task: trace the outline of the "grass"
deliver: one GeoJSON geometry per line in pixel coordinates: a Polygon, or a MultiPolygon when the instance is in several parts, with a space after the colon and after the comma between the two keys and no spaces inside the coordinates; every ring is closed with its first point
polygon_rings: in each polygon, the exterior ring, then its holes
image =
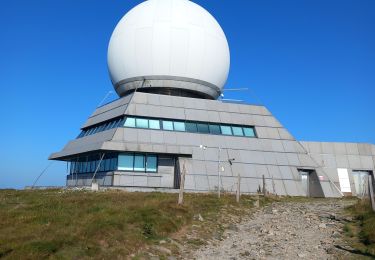
{"type": "Polygon", "coordinates": [[[355,222],[346,223],[344,227],[344,231],[350,239],[352,246],[357,250],[366,255],[371,256],[375,258],[375,212],[372,211],[371,206],[368,200],[359,200],[356,204],[348,208],[347,211],[350,214],[355,218],[355,222]]]}
{"type": "MultiPolygon", "coordinates": [[[[70,258],[123,258],[131,255],[136,257],[144,249],[170,237],[177,237],[185,229],[191,229],[194,223],[201,224],[203,237],[212,233],[215,227],[221,228],[217,221],[224,216],[231,216],[239,218],[253,205],[253,197],[241,196],[241,203],[237,204],[233,195],[223,195],[220,201],[214,194],[186,194],[184,206],[177,206],[177,194],[157,193],[129,193],[121,191],[111,191],[99,192],[64,190],[0,190],[0,257],[11,259],[70,258]],[[198,213],[205,219],[204,224],[195,219],[198,213]]],[[[204,242],[192,239],[190,243],[198,246],[204,242]]],[[[261,200],[261,204],[267,203],[267,200],[261,200]]]]}

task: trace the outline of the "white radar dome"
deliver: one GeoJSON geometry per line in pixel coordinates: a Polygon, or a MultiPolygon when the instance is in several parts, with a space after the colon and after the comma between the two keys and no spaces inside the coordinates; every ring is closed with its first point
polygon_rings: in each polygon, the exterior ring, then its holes
{"type": "Polygon", "coordinates": [[[134,91],[138,91],[205,98],[216,99],[221,93],[227,79],[230,63],[230,54],[227,39],[222,29],[213,16],[200,6],[188,0],[148,0],[131,9],[118,23],[110,39],[108,50],[108,66],[111,79],[117,93],[122,96],[134,91]]]}

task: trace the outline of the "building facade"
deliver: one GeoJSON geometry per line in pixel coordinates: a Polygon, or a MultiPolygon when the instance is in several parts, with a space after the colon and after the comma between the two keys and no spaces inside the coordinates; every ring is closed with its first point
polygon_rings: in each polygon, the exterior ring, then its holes
{"type": "Polygon", "coordinates": [[[218,190],[235,191],[239,174],[241,178],[241,193],[255,193],[262,186],[264,177],[268,192],[280,195],[330,197],[339,197],[343,193],[357,195],[359,186],[364,185],[358,173],[372,174],[374,170],[375,146],[370,144],[303,142],[298,142],[264,106],[228,103],[222,101],[135,92],[97,109],[82,126],[82,132],[76,139],[69,142],[62,151],[51,155],[50,159],[68,161],[70,170],[67,179],[67,186],[91,186],[93,175],[97,169],[95,180],[102,186],[121,187],[138,190],[171,190],[179,188],[180,175],[184,165],[186,169],[185,190],[195,192],[206,192],[218,190]],[[351,191],[342,192],[338,169],[347,169],[351,191]]]}

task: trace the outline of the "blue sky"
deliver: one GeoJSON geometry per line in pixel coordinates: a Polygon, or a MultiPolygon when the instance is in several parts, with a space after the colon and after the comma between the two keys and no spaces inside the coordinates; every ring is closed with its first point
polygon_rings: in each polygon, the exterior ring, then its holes
{"type": "MultiPolygon", "coordinates": [[[[296,0],[292,1],[264,0],[227,0],[223,1],[197,0],[196,2],[212,13],[222,26],[227,36],[231,51],[231,68],[226,88],[249,87],[249,92],[226,92],[226,98],[243,99],[250,103],[263,103],[298,140],[375,142],[375,0],[296,0]]],[[[0,159],[0,188],[10,187],[21,188],[32,183],[36,177],[48,164],[47,158],[51,152],[60,150],[68,140],[75,138],[81,126],[112,86],[109,79],[106,62],[107,46],[112,31],[119,20],[129,9],[142,1],[121,0],[43,0],[27,1],[13,0],[0,2],[0,116],[1,120],[0,135],[1,140],[0,159]]],[[[65,164],[57,162],[41,178],[38,185],[65,185],[65,164]]]]}

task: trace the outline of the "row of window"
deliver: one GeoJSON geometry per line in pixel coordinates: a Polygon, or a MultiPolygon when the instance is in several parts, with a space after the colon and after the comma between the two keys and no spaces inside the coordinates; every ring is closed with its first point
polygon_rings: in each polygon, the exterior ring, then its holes
{"type": "Polygon", "coordinates": [[[125,118],[118,118],[83,130],[77,138],[79,138],[90,135],[113,128],[118,127],[128,127],[137,128],[152,129],[183,132],[200,133],[208,134],[227,135],[239,136],[252,137],[256,137],[256,135],[254,127],[248,126],[244,126],[221,124],[207,123],[203,122],[183,121],[167,120],[147,118],[131,117],[127,117],[125,118]]]}
{"type": "Polygon", "coordinates": [[[171,131],[175,131],[197,133],[211,134],[226,135],[241,136],[252,137],[256,137],[255,131],[254,127],[233,125],[220,124],[206,123],[202,122],[182,121],[163,120],[157,119],[145,118],[131,117],[127,117],[124,124],[125,127],[156,129],[171,131]]]}
{"type": "Polygon", "coordinates": [[[120,154],[118,157],[118,170],[130,171],[141,172],[157,172],[157,166],[158,168],[157,159],[157,155],[150,155],[138,154],[136,153],[132,154],[126,153],[128,154],[120,154]]]}
{"type": "MultiPolygon", "coordinates": [[[[70,173],[73,174],[87,173],[91,173],[95,172],[99,164],[101,157],[100,153],[96,155],[86,156],[84,156],[80,157],[70,163],[70,173]]],[[[117,154],[110,153],[112,154],[106,154],[103,158],[98,169],[98,172],[112,171],[117,169],[118,154],[117,156],[117,154]]]]}
{"type": "Polygon", "coordinates": [[[120,170],[126,171],[145,172],[157,172],[158,164],[158,159],[157,155],[150,154],[126,153],[117,154],[111,153],[104,156],[100,164],[101,155],[84,156],[80,157],[75,160],[70,162],[70,174],[75,174],[94,173],[98,167],[97,172],[102,172],[120,170]]]}
{"type": "Polygon", "coordinates": [[[124,118],[118,118],[108,121],[102,123],[91,127],[81,131],[81,132],[77,138],[79,138],[90,135],[107,130],[118,127],[123,126],[124,118]]]}

